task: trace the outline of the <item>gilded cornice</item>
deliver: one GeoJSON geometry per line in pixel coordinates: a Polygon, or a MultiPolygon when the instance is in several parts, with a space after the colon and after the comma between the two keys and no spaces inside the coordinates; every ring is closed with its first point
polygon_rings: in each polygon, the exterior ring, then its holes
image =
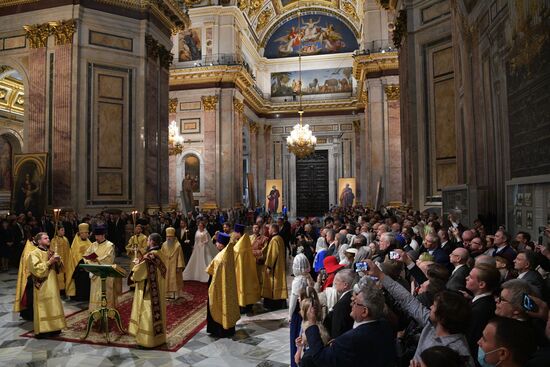
{"type": "MultiPolygon", "coordinates": [[[[298,111],[300,106],[299,102],[274,102],[259,94],[254,87],[254,81],[245,68],[239,65],[218,65],[212,66],[199,67],[188,69],[174,69],[170,71],[170,86],[180,86],[191,85],[194,87],[201,84],[224,83],[234,83],[241,92],[247,105],[256,113],[267,114],[288,113],[298,111]]],[[[311,101],[306,100],[301,102],[304,108],[308,112],[343,110],[353,111],[362,106],[354,96],[348,99],[340,99],[320,101],[319,100],[311,101]]]]}
{"type": "Polygon", "coordinates": [[[51,34],[53,34],[55,39],[55,44],[58,45],[72,44],[73,40],[73,36],[76,30],[76,23],[74,19],[66,20],[51,22],[49,23],[50,27],[51,34]]]}
{"type": "Polygon", "coordinates": [[[211,111],[216,109],[217,104],[218,100],[218,96],[216,95],[212,95],[210,96],[202,96],[201,98],[203,106],[205,111],[211,111]]]}
{"type": "Polygon", "coordinates": [[[400,94],[400,87],[397,85],[386,85],[385,88],[385,93],[387,97],[388,100],[399,100],[400,94]]]}
{"type": "Polygon", "coordinates": [[[365,105],[368,103],[368,95],[363,89],[366,80],[370,74],[379,73],[392,70],[397,71],[399,70],[398,56],[398,52],[387,52],[383,53],[374,53],[354,56],[353,71],[353,75],[357,82],[357,92],[358,100],[365,105]]]}
{"type": "Polygon", "coordinates": [[[175,113],[177,112],[178,100],[177,98],[170,98],[169,101],[169,113],[175,113]]]}
{"type": "Polygon", "coordinates": [[[6,7],[20,5],[31,3],[39,2],[41,0],[4,0],[0,2],[0,7],[6,7]]]}
{"type": "Polygon", "coordinates": [[[25,25],[23,27],[25,31],[25,35],[29,42],[29,48],[41,48],[47,46],[47,41],[51,31],[50,25],[47,23],[43,24],[25,25]]]}

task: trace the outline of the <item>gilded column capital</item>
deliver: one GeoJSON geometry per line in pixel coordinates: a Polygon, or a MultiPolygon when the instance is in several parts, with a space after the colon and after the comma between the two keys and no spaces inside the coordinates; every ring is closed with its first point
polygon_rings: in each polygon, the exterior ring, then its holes
{"type": "Polygon", "coordinates": [[[363,92],[362,90],[360,101],[365,105],[369,104],[368,103],[368,92],[364,90],[363,92]]]}
{"type": "Polygon", "coordinates": [[[42,24],[28,25],[23,26],[25,33],[26,38],[29,40],[29,44],[30,48],[41,48],[47,46],[47,41],[51,31],[49,23],[42,24]]]}
{"type": "Polygon", "coordinates": [[[177,111],[178,99],[176,98],[170,98],[169,101],[169,113],[176,113],[177,111]]]}
{"type": "Polygon", "coordinates": [[[204,110],[207,111],[215,110],[217,105],[218,100],[218,96],[216,95],[213,95],[209,96],[203,96],[201,97],[202,103],[204,107],[204,110]]]}
{"type": "Polygon", "coordinates": [[[398,100],[400,96],[400,87],[397,85],[386,85],[385,88],[385,92],[388,100],[398,100]]]}
{"type": "Polygon", "coordinates": [[[148,57],[155,59],[159,56],[159,46],[158,41],[148,34],[146,34],[145,37],[145,43],[148,57]]]}
{"type": "Polygon", "coordinates": [[[258,124],[252,121],[249,121],[249,129],[250,133],[254,135],[258,132],[259,128],[258,124]]]}
{"type": "Polygon", "coordinates": [[[158,52],[159,56],[159,62],[161,66],[167,69],[169,68],[173,61],[173,55],[170,50],[166,49],[164,46],[160,45],[159,46],[158,52]]]}
{"type": "Polygon", "coordinates": [[[361,121],[359,120],[354,120],[353,122],[353,126],[355,130],[356,133],[359,133],[361,125],[361,121]]]}
{"type": "Polygon", "coordinates": [[[73,18],[69,20],[65,20],[52,22],[49,23],[51,32],[55,38],[55,44],[58,45],[72,44],[73,40],[73,36],[76,30],[76,22],[73,18]]]}
{"type": "Polygon", "coordinates": [[[244,103],[239,100],[235,98],[233,101],[234,108],[237,113],[242,114],[244,111],[244,103]]]}

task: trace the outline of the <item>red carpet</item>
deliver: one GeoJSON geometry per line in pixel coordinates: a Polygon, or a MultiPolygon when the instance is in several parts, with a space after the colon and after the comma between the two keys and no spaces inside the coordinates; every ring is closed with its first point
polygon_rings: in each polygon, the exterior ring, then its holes
{"type": "MultiPolygon", "coordinates": [[[[167,301],[167,343],[154,349],[169,351],[176,351],[186,343],[199,331],[206,325],[206,305],[208,293],[208,287],[206,283],[187,281],[184,284],[184,296],[175,301],[167,301]]],[[[88,310],[83,310],[66,317],[67,327],[59,336],[50,339],[72,342],[135,348],[135,340],[132,336],[121,334],[114,324],[114,321],[110,321],[110,335],[111,343],[107,344],[104,338],[104,333],[99,333],[92,328],[87,339],[83,341],[80,339],[85,333],[88,314],[88,310]]],[[[120,296],[118,310],[122,319],[123,326],[127,331],[131,312],[134,292],[127,292],[120,296]]],[[[20,336],[31,337],[35,334],[31,331],[20,336]]]]}

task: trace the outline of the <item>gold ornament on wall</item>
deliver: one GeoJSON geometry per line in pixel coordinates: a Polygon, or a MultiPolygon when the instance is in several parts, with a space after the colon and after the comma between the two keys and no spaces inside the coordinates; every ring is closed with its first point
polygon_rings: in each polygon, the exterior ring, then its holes
{"type": "Polygon", "coordinates": [[[259,10],[262,5],[263,1],[259,0],[249,0],[248,3],[249,3],[248,6],[249,10],[248,13],[248,17],[251,18],[255,16],[255,15],[259,10]]]}
{"type": "Polygon", "coordinates": [[[244,103],[238,100],[239,99],[234,99],[233,103],[234,105],[235,111],[240,114],[242,114],[244,111],[244,103]]]}
{"type": "Polygon", "coordinates": [[[242,11],[246,10],[249,6],[249,4],[250,0],[241,0],[238,2],[238,6],[241,11],[242,11]]]}
{"type": "Polygon", "coordinates": [[[73,40],[73,36],[76,30],[76,23],[74,19],[70,19],[72,20],[67,20],[52,22],[49,23],[51,32],[55,38],[55,44],[58,45],[72,44],[73,40]]]}
{"type": "Polygon", "coordinates": [[[266,8],[268,9],[263,10],[259,16],[258,19],[256,28],[256,32],[260,32],[264,29],[267,24],[273,13],[272,9],[266,8]]]}
{"type": "Polygon", "coordinates": [[[249,130],[251,134],[256,134],[258,132],[259,128],[258,124],[252,121],[249,121],[249,130]]]}
{"type": "Polygon", "coordinates": [[[169,101],[169,113],[176,113],[177,111],[178,99],[176,98],[170,98],[169,101]]]}
{"type": "Polygon", "coordinates": [[[204,106],[204,110],[207,111],[215,110],[218,100],[218,96],[214,95],[210,96],[202,96],[201,98],[203,106],[204,106]]]}
{"type": "Polygon", "coordinates": [[[358,21],[358,17],[356,11],[355,6],[349,2],[344,2],[343,5],[343,9],[347,15],[348,14],[354,21],[358,21]]]}
{"type": "Polygon", "coordinates": [[[51,31],[49,23],[44,24],[26,25],[22,27],[24,28],[26,33],[25,36],[29,40],[29,44],[30,48],[39,48],[47,46],[47,41],[51,31]]]}
{"type": "Polygon", "coordinates": [[[359,120],[355,120],[353,121],[353,125],[355,132],[355,133],[359,133],[360,131],[361,125],[361,121],[359,120]]]}
{"type": "Polygon", "coordinates": [[[398,100],[400,96],[400,87],[397,85],[389,85],[385,86],[385,92],[388,100],[398,100]]]}

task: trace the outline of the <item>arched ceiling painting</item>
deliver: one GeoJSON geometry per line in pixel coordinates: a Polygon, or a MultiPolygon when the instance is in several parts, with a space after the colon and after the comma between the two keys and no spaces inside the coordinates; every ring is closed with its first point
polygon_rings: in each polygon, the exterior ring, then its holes
{"type": "Polygon", "coordinates": [[[351,31],[349,27],[336,17],[313,11],[314,12],[303,11],[300,15],[296,14],[285,22],[281,22],[269,37],[265,45],[264,56],[268,58],[274,58],[298,56],[299,52],[304,56],[334,53],[351,52],[358,49],[358,43],[355,34],[351,31]]]}

